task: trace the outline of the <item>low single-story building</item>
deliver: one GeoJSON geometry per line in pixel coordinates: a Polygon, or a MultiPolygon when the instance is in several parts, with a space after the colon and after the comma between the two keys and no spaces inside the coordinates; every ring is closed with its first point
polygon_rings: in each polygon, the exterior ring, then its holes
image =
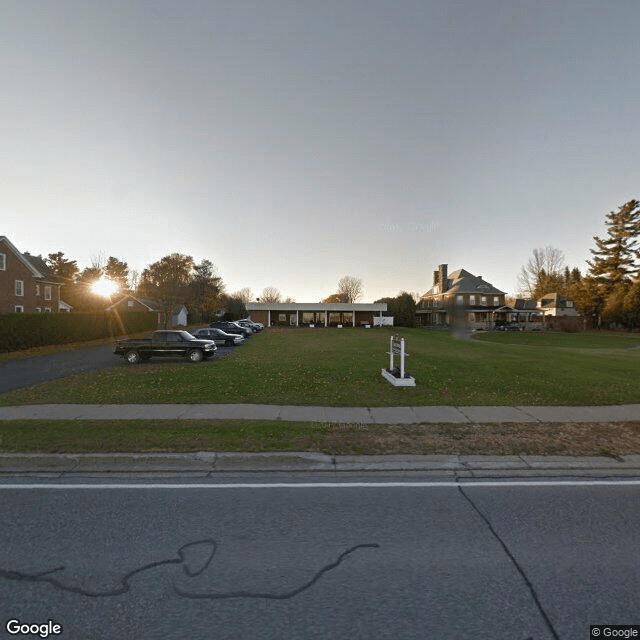
{"type": "Polygon", "coordinates": [[[518,298],[514,301],[513,305],[505,305],[497,309],[493,313],[493,324],[494,328],[499,329],[505,325],[523,330],[539,330],[543,328],[543,314],[536,307],[536,301],[518,298]]]}
{"type": "Polygon", "coordinates": [[[387,311],[387,303],[246,303],[246,308],[250,318],[255,322],[259,322],[267,326],[278,325],[301,326],[356,326],[373,325],[373,317],[382,317],[383,312],[387,311]]]}

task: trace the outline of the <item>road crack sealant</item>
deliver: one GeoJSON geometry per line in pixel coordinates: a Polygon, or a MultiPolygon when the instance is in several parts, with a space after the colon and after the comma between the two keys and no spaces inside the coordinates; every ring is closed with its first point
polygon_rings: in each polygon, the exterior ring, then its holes
{"type": "MultiPolygon", "coordinates": [[[[471,507],[483,521],[493,537],[497,540],[506,555],[522,578],[537,608],[552,636],[556,640],[560,640],[559,636],[555,630],[552,623],[542,605],[534,586],[528,577],[525,571],[505,542],[498,533],[487,516],[485,515],[465,491],[462,484],[459,483],[457,488],[459,492],[471,507]]],[[[471,483],[466,486],[473,486],[471,483]]]]}
{"type": "MultiPolygon", "coordinates": [[[[129,592],[131,588],[130,582],[133,577],[149,570],[168,565],[180,565],[187,576],[191,578],[201,575],[209,566],[219,546],[214,539],[204,539],[188,543],[179,548],[176,557],[145,564],[125,574],[114,588],[106,590],[91,590],[68,584],[58,576],[66,570],[64,565],[35,573],[28,573],[0,568],[0,577],[9,580],[34,583],[46,583],[59,590],[91,598],[99,598],[119,596],[129,592]],[[194,564],[187,557],[196,550],[200,560],[194,564]]],[[[307,590],[317,583],[323,575],[335,569],[357,550],[379,548],[378,543],[363,543],[351,547],[342,552],[334,561],[322,567],[312,575],[310,579],[298,587],[278,592],[263,592],[243,590],[224,592],[194,592],[180,588],[174,583],[172,584],[174,592],[181,597],[191,599],[223,600],[228,599],[260,599],[285,600],[293,598],[307,590]]]]}

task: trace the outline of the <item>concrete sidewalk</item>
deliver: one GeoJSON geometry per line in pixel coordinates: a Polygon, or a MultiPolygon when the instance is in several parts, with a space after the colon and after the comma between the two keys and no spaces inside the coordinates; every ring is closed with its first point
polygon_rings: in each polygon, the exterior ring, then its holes
{"type": "Polygon", "coordinates": [[[583,422],[587,423],[640,421],[640,404],[605,406],[472,406],[352,407],[289,406],[253,404],[129,404],[119,405],[47,404],[0,407],[0,420],[38,419],[53,420],[128,420],[132,419],[205,420],[229,419],[248,420],[274,420],[328,423],[395,424],[467,423],[583,422]]]}

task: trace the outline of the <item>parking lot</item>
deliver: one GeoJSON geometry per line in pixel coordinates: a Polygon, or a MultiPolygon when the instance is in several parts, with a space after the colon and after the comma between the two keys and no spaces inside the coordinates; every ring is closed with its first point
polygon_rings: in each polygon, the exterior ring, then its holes
{"type": "MultiPolygon", "coordinates": [[[[131,366],[122,358],[113,354],[113,345],[107,344],[98,346],[82,347],[53,354],[6,361],[0,364],[0,393],[82,373],[102,369],[131,366]]],[[[199,364],[206,366],[230,354],[235,347],[218,346],[214,358],[199,364]]],[[[184,358],[165,358],[152,360],[152,362],[184,362],[184,358]]]]}

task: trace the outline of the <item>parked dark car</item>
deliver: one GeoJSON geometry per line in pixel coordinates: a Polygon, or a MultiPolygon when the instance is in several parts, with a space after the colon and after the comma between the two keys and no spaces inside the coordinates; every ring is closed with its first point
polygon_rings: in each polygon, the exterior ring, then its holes
{"type": "Polygon", "coordinates": [[[186,331],[159,330],[154,332],[149,338],[118,340],[115,346],[114,354],[123,356],[130,364],[135,364],[153,357],[160,357],[183,356],[194,362],[199,362],[214,355],[217,348],[212,340],[198,339],[186,331]]]}
{"type": "Polygon", "coordinates": [[[250,328],[244,327],[234,322],[228,321],[215,321],[210,324],[210,328],[217,328],[222,330],[228,333],[241,335],[246,338],[252,335],[254,333],[250,328]]]}
{"type": "Polygon", "coordinates": [[[244,343],[245,338],[239,334],[231,334],[217,328],[204,328],[196,330],[193,334],[197,338],[210,340],[214,341],[216,345],[231,346],[236,346],[244,343]]]}
{"type": "Polygon", "coordinates": [[[495,329],[499,331],[520,331],[520,327],[518,323],[512,322],[505,322],[501,324],[496,324],[495,329]]]}

